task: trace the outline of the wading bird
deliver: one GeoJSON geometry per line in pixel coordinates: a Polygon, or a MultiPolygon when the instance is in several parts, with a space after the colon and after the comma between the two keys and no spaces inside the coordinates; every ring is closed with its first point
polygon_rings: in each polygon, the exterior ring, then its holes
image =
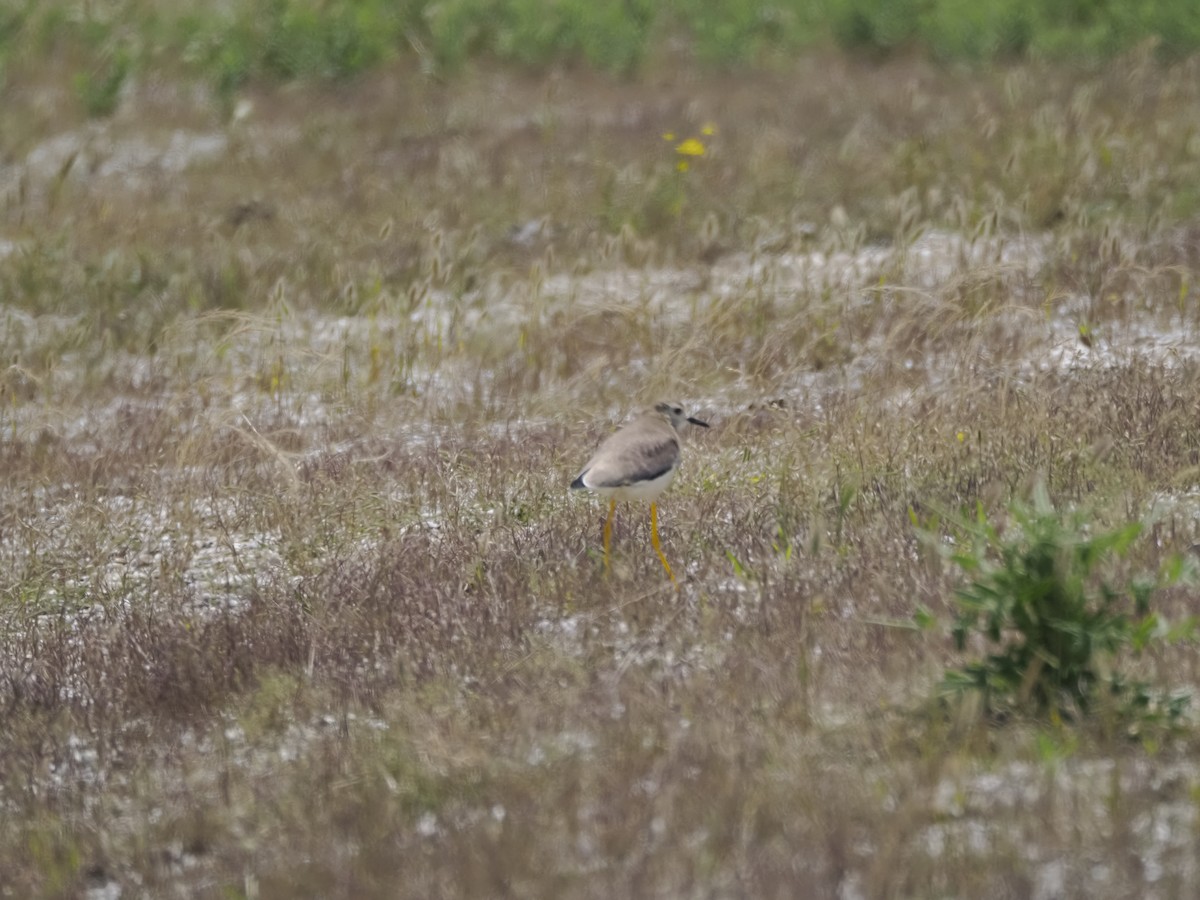
{"type": "Polygon", "coordinates": [[[657,528],[657,497],[669,486],[675,475],[681,459],[680,431],[687,423],[707,428],[708,423],[686,415],[680,405],[672,402],[662,402],[635,418],[604,440],[571,484],[571,489],[587,489],[611,499],[603,533],[605,569],[609,570],[612,527],[617,500],[638,500],[650,502],[651,541],[673,585],[678,586],[661,546],[657,528]]]}

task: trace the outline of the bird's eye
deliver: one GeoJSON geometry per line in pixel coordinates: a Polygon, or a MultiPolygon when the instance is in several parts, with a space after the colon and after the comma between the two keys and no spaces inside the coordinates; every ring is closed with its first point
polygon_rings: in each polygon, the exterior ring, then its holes
{"type": "Polygon", "coordinates": [[[682,415],[683,411],[681,407],[675,407],[673,411],[676,415],[682,415]]]}

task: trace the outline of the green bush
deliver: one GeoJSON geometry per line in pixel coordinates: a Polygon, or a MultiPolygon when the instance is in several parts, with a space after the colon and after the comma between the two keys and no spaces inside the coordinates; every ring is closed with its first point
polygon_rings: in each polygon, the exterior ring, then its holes
{"type": "Polygon", "coordinates": [[[59,53],[88,73],[76,86],[92,114],[105,114],[129,69],[182,60],[209,75],[225,94],[252,76],[279,80],[350,78],[393,57],[417,54],[429,69],[451,73],[475,59],[500,59],[531,67],[582,63],[613,74],[630,75],[650,63],[672,65],[680,50],[703,63],[716,66],[768,64],[814,45],[833,42],[853,52],[881,55],[897,52],[919,52],[939,59],[978,62],[1029,55],[1099,59],[1154,45],[1163,56],[1181,57],[1200,49],[1200,18],[1186,0],[1134,0],[1124,3],[1078,0],[1053,6],[1026,0],[781,0],[768,4],[689,0],[654,3],[642,0],[245,0],[211,5],[132,0],[119,4],[76,4],[61,0],[0,0],[0,63],[19,54],[46,56],[59,53]],[[109,57],[117,44],[137,50],[131,57],[109,57]]]}
{"type": "Polygon", "coordinates": [[[836,5],[832,25],[834,35],[840,46],[853,51],[888,52],[916,41],[920,4],[915,0],[900,0],[890,3],[878,2],[874,0],[851,0],[836,5]]]}
{"type": "Polygon", "coordinates": [[[947,59],[973,59],[1018,58],[1026,54],[1034,38],[1034,12],[1021,2],[1003,3],[980,3],[975,0],[943,0],[923,14],[920,26],[923,41],[934,55],[947,59]]]}
{"type": "Polygon", "coordinates": [[[978,691],[987,712],[1028,711],[1071,719],[1086,715],[1101,704],[1131,717],[1159,716],[1173,722],[1186,710],[1189,697],[1158,692],[1118,670],[1119,654],[1126,649],[1139,653],[1155,643],[1190,637],[1195,629],[1194,617],[1173,630],[1151,607],[1156,590],[1191,574],[1189,566],[1178,557],[1161,573],[1115,577],[1116,560],[1127,553],[1143,530],[1140,522],[1093,534],[1080,513],[1063,516],[1052,505],[1044,486],[1037,486],[1030,505],[1013,504],[1010,524],[1003,532],[979,512],[975,521],[960,523],[967,544],[942,550],[970,579],[956,591],[957,612],[951,632],[960,652],[977,636],[992,651],[982,658],[947,672],[941,685],[946,696],[978,691]]]}
{"type": "Polygon", "coordinates": [[[92,71],[78,73],[73,81],[76,94],[90,117],[97,118],[107,117],[114,113],[119,103],[121,90],[130,72],[132,65],[132,55],[123,49],[118,49],[112,53],[92,71]]]}

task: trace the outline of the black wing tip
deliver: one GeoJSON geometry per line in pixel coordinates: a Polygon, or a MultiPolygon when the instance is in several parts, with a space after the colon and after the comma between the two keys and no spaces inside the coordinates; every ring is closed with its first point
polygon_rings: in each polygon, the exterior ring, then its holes
{"type": "Polygon", "coordinates": [[[703,421],[698,419],[694,417],[688,417],[687,420],[690,424],[707,428],[710,427],[708,422],[703,421]]]}
{"type": "Polygon", "coordinates": [[[636,478],[625,483],[627,484],[634,484],[653,481],[665,475],[669,472],[677,468],[678,462],[673,463],[653,472],[648,471],[639,474],[636,478]]]}

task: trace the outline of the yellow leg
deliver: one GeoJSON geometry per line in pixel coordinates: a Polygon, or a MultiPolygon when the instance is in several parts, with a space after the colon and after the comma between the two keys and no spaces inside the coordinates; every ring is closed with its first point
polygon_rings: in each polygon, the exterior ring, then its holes
{"type": "Polygon", "coordinates": [[[612,525],[617,501],[613,498],[610,502],[610,508],[605,523],[603,533],[604,555],[604,562],[606,572],[610,570],[610,552],[612,529],[612,525]]]}
{"type": "Polygon", "coordinates": [[[651,526],[651,536],[652,544],[660,559],[673,585],[678,589],[678,585],[666,558],[661,548],[657,527],[657,510],[656,503],[652,502],[650,506],[651,526]]]}

